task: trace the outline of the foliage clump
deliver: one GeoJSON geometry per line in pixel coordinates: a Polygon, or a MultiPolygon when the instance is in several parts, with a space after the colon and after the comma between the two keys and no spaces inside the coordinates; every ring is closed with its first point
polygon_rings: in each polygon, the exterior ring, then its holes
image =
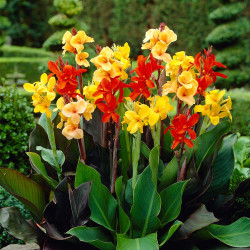
{"type": "Polygon", "coordinates": [[[34,127],[35,122],[34,117],[32,113],[32,109],[26,99],[25,99],[19,95],[15,87],[0,87],[0,132],[1,130],[0,139],[0,166],[18,170],[19,171],[24,174],[28,174],[30,168],[28,165],[28,158],[25,153],[28,148],[28,142],[29,134],[34,127]]]}

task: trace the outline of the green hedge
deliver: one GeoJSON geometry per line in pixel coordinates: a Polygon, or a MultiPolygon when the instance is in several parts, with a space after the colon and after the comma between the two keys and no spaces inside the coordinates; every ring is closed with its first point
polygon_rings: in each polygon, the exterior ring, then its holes
{"type": "Polygon", "coordinates": [[[5,57],[34,57],[36,58],[47,57],[47,58],[52,56],[53,54],[50,52],[43,50],[44,49],[26,47],[16,46],[11,46],[5,45],[1,47],[0,48],[0,56],[5,57]]]}
{"type": "Polygon", "coordinates": [[[5,77],[7,73],[13,73],[15,65],[17,66],[18,72],[25,74],[25,79],[30,82],[34,82],[40,79],[40,76],[43,70],[41,68],[41,64],[45,63],[47,65],[47,61],[51,58],[40,57],[42,58],[35,58],[15,57],[11,57],[7,58],[3,57],[1,58],[0,59],[0,67],[1,77],[5,77]]]}
{"type": "Polygon", "coordinates": [[[232,132],[238,133],[236,132],[238,132],[242,135],[246,136],[250,136],[250,118],[249,114],[250,106],[250,92],[246,89],[236,89],[231,91],[225,92],[227,93],[225,94],[230,96],[232,100],[232,109],[231,111],[233,119],[232,122],[232,132]]]}
{"type": "Polygon", "coordinates": [[[224,50],[220,51],[217,53],[216,54],[216,60],[222,63],[228,67],[229,68],[239,67],[239,65],[245,64],[247,59],[248,55],[244,49],[242,49],[242,46],[245,46],[241,44],[237,45],[236,45],[228,47],[224,50]]]}
{"type": "Polygon", "coordinates": [[[234,21],[224,24],[222,24],[218,26],[210,33],[209,34],[206,39],[208,43],[215,45],[224,44],[229,44],[236,40],[246,33],[249,29],[249,22],[247,18],[244,17],[237,20],[238,21],[234,21]]]}
{"type": "Polygon", "coordinates": [[[241,2],[236,2],[238,3],[233,3],[225,5],[216,9],[212,12],[209,14],[209,18],[215,22],[217,22],[217,23],[226,21],[231,20],[236,17],[239,13],[243,11],[245,7],[245,4],[241,2]]]}
{"type": "Polygon", "coordinates": [[[65,28],[66,27],[71,27],[75,25],[77,21],[75,18],[70,18],[63,14],[58,14],[54,16],[49,19],[48,23],[52,26],[59,27],[59,28],[61,27],[65,28]]]}
{"type": "Polygon", "coordinates": [[[54,0],[54,5],[57,9],[60,12],[68,16],[72,16],[79,15],[83,9],[83,4],[81,0],[54,0]]]}
{"type": "Polygon", "coordinates": [[[215,84],[217,88],[224,88],[228,89],[232,88],[236,88],[244,86],[249,87],[250,81],[250,76],[249,71],[250,73],[250,68],[248,67],[241,67],[243,68],[226,70],[221,71],[222,73],[227,75],[229,77],[226,79],[218,77],[216,82],[215,84]]]}

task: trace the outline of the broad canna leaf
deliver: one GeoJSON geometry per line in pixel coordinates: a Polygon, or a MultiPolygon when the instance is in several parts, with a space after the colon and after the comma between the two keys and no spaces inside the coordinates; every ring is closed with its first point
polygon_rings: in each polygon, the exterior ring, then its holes
{"type": "Polygon", "coordinates": [[[177,218],[181,210],[182,198],[183,193],[186,185],[189,181],[181,181],[183,182],[178,182],[174,184],[163,190],[160,194],[162,202],[162,206],[161,211],[159,216],[162,226],[163,226],[177,218]]]}
{"type": "Polygon", "coordinates": [[[122,205],[123,202],[125,198],[125,187],[122,181],[123,177],[121,176],[116,180],[115,185],[115,190],[117,198],[118,204],[118,218],[119,216],[118,225],[118,232],[121,234],[125,234],[128,230],[130,227],[130,220],[128,216],[124,211],[122,205]]]}
{"type": "Polygon", "coordinates": [[[159,226],[160,222],[157,216],[160,212],[161,205],[161,201],[160,196],[157,192],[156,187],[152,180],[152,175],[150,167],[147,167],[141,175],[138,180],[136,184],[133,196],[133,204],[131,210],[131,215],[132,223],[134,231],[134,237],[142,236],[143,237],[149,233],[155,232],[159,226]]]}
{"type": "MultiPolygon", "coordinates": [[[[37,145],[36,150],[41,151],[41,155],[43,160],[49,163],[50,165],[55,166],[56,166],[55,159],[54,161],[53,153],[51,149],[44,148],[40,146],[38,146],[37,145]]],[[[64,153],[60,150],[55,151],[57,152],[58,162],[61,167],[63,165],[65,161],[65,157],[64,153]]]]}
{"type": "Polygon", "coordinates": [[[10,234],[16,238],[17,238],[26,242],[27,243],[37,243],[41,240],[39,239],[45,238],[45,234],[39,229],[25,220],[23,216],[21,214],[18,208],[14,207],[5,207],[0,209],[0,223],[3,227],[7,229],[10,234]]]}
{"type": "Polygon", "coordinates": [[[104,250],[110,250],[115,249],[115,247],[110,236],[101,228],[97,227],[90,227],[82,226],[80,227],[76,227],[68,231],[67,233],[73,236],[75,236],[81,241],[89,243],[89,244],[94,246],[99,249],[104,250]]]}
{"type": "Polygon", "coordinates": [[[221,137],[222,136],[229,131],[230,127],[230,122],[228,121],[224,121],[219,123],[216,127],[202,134],[194,140],[194,146],[193,150],[195,151],[196,161],[196,166],[197,170],[199,170],[201,165],[205,158],[211,155],[217,143],[221,137]]]}
{"type": "Polygon", "coordinates": [[[190,216],[183,224],[179,230],[177,232],[175,239],[180,240],[186,239],[193,233],[200,229],[204,228],[213,223],[219,221],[214,215],[212,212],[208,212],[204,204],[201,204],[203,205],[199,208],[193,213],[190,216]]]}
{"type": "Polygon", "coordinates": [[[45,194],[43,188],[38,184],[37,183],[18,172],[18,171],[10,169],[0,168],[0,185],[19,200],[20,201],[28,208],[33,215],[36,220],[36,221],[40,222],[42,219],[43,215],[43,211],[46,203],[45,200],[45,194]]]}
{"type": "Polygon", "coordinates": [[[219,225],[213,224],[208,226],[206,229],[212,237],[213,237],[230,246],[235,247],[250,247],[250,219],[245,217],[242,217],[233,223],[229,225],[219,225]]]}
{"type": "Polygon", "coordinates": [[[172,236],[176,231],[183,223],[180,221],[176,220],[171,226],[166,229],[165,228],[166,232],[160,237],[160,246],[163,246],[172,236]]]}
{"type": "Polygon", "coordinates": [[[212,182],[210,186],[205,195],[207,197],[212,197],[217,195],[221,193],[225,193],[227,190],[225,189],[228,185],[233,172],[234,166],[234,159],[233,146],[237,139],[237,135],[236,134],[232,134],[223,139],[223,144],[214,162],[213,167],[213,177],[212,182]]]}
{"type": "Polygon", "coordinates": [[[144,250],[148,249],[153,250],[158,250],[159,248],[158,242],[157,239],[157,235],[158,234],[154,233],[141,238],[129,239],[127,236],[123,235],[117,235],[117,250],[130,250],[134,249],[139,250],[144,250]]]}
{"type": "Polygon", "coordinates": [[[103,226],[112,231],[115,230],[115,218],[117,206],[117,202],[116,201],[107,188],[107,187],[102,184],[101,181],[100,175],[94,168],[86,166],[86,165],[79,161],[78,164],[76,173],[75,184],[76,187],[83,183],[83,182],[92,181],[92,185],[91,190],[89,196],[89,207],[91,211],[91,220],[103,226]]]}
{"type": "Polygon", "coordinates": [[[163,174],[158,188],[160,189],[158,190],[162,190],[174,183],[175,183],[176,179],[177,179],[178,163],[176,156],[174,156],[174,158],[168,163],[163,172],[163,174]]]}
{"type": "Polygon", "coordinates": [[[50,177],[48,175],[45,167],[41,160],[40,156],[38,154],[31,152],[27,152],[27,154],[29,157],[31,161],[34,166],[38,171],[37,170],[38,175],[40,173],[46,181],[50,187],[54,190],[54,189],[57,185],[59,183],[50,177]]]}
{"type": "Polygon", "coordinates": [[[159,160],[159,146],[154,147],[150,152],[149,157],[149,165],[151,169],[152,175],[152,179],[155,185],[157,185],[158,176],[159,160]]]}

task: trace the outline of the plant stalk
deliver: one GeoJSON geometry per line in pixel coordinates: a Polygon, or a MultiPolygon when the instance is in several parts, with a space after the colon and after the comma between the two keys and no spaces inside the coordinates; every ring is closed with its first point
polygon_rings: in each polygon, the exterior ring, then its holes
{"type": "Polygon", "coordinates": [[[55,161],[56,167],[55,165],[58,176],[59,181],[63,180],[62,179],[61,175],[62,173],[62,169],[60,168],[57,154],[56,149],[56,145],[54,133],[53,128],[52,122],[51,118],[46,116],[47,120],[46,119],[47,124],[48,134],[49,140],[53,155],[53,157],[55,161]]]}
{"type": "Polygon", "coordinates": [[[117,151],[119,140],[120,124],[120,120],[119,118],[118,123],[115,123],[115,136],[113,150],[113,159],[112,170],[111,187],[111,193],[113,194],[115,190],[115,184],[117,173],[117,151]]]}
{"type": "Polygon", "coordinates": [[[137,179],[137,172],[138,164],[140,157],[141,138],[141,134],[140,131],[137,131],[133,139],[132,152],[132,166],[133,170],[132,183],[132,187],[134,191],[135,187],[137,179]]]}

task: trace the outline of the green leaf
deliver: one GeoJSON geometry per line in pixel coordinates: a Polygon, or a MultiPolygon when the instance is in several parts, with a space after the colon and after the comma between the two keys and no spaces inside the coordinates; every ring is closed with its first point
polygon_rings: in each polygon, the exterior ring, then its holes
{"type": "Polygon", "coordinates": [[[118,223],[118,232],[121,234],[125,234],[128,230],[130,227],[130,221],[128,216],[124,211],[122,207],[122,202],[124,199],[125,191],[125,187],[122,181],[123,176],[121,176],[116,180],[115,185],[115,190],[117,198],[118,204],[118,214],[119,218],[118,223]]]}
{"type": "Polygon", "coordinates": [[[123,235],[117,235],[117,250],[135,250],[133,249],[140,250],[158,250],[159,248],[158,242],[157,239],[157,235],[155,232],[154,234],[150,234],[142,238],[130,239],[123,235]]]}
{"type": "Polygon", "coordinates": [[[216,127],[209,131],[202,134],[192,142],[194,142],[194,148],[196,159],[196,167],[198,171],[202,163],[207,156],[211,155],[215,147],[221,136],[228,132],[230,128],[230,122],[228,121],[224,121],[219,123],[216,127]]]}
{"type": "Polygon", "coordinates": [[[143,142],[141,142],[141,153],[148,159],[149,159],[150,151],[150,150],[147,145],[143,142]]]}
{"type": "Polygon", "coordinates": [[[214,215],[212,212],[208,212],[204,204],[202,204],[202,206],[195,211],[195,212],[191,214],[187,220],[186,220],[178,231],[175,238],[178,240],[180,240],[187,239],[191,234],[200,229],[204,228],[213,223],[219,221],[214,215]]]}
{"type": "Polygon", "coordinates": [[[163,172],[162,178],[158,188],[160,189],[158,190],[162,190],[174,183],[175,183],[177,176],[178,166],[178,162],[176,156],[174,156],[174,157],[167,165],[163,172]]]}
{"type": "Polygon", "coordinates": [[[38,154],[31,152],[27,152],[26,154],[28,155],[31,161],[34,166],[38,171],[36,171],[36,172],[41,174],[51,188],[54,189],[57,185],[59,183],[50,177],[48,175],[45,167],[41,160],[40,156],[38,154]]]}
{"type": "Polygon", "coordinates": [[[39,232],[38,228],[35,228],[24,219],[18,208],[14,207],[5,207],[0,209],[0,224],[5,228],[6,228],[11,235],[28,243],[38,243],[38,238],[42,233],[43,232],[39,232]]]}
{"type": "Polygon", "coordinates": [[[229,182],[233,172],[234,166],[234,161],[233,146],[237,139],[237,135],[236,134],[232,134],[223,139],[223,145],[218,154],[214,162],[213,167],[213,179],[211,184],[209,188],[206,193],[206,195],[213,196],[219,194],[225,190],[222,190],[226,187],[229,182]]]}
{"type": "Polygon", "coordinates": [[[75,236],[81,241],[86,242],[98,248],[99,249],[106,250],[110,250],[115,249],[115,247],[110,238],[101,228],[97,227],[93,227],[79,226],[81,227],[76,227],[68,231],[67,234],[69,234],[75,236]]]}
{"type": "Polygon", "coordinates": [[[245,136],[241,136],[237,141],[234,146],[234,153],[236,161],[242,166],[245,160],[247,160],[248,156],[250,152],[250,137],[245,136]]]}
{"type": "Polygon", "coordinates": [[[175,219],[176,219],[180,212],[181,208],[182,201],[182,197],[185,187],[188,182],[189,181],[181,181],[183,182],[178,182],[174,184],[163,190],[160,194],[162,202],[162,206],[161,211],[159,217],[161,221],[162,226],[163,226],[175,219]]]}
{"type": "Polygon", "coordinates": [[[213,224],[208,226],[206,229],[213,237],[230,246],[235,247],[250,247],[250,219],[245,217],[242,217],[235,222],[229,225],[217,225],[213,224]]]}
{"type": "Polygon", "coordinates": [[[150,152],[149,159],[149,164],[151,169],[152,175],[152,179],[155,185],[157,185],[158,175],[159,159],[159,146],[155,146],[150,152]]]}
{"type": "Polygon", "coordinates": [[[43,216],[43,211],[46,204],[45,201],[45,195],[44,191],[42,187],[32,180],[23,175],[17,171],[10,169],[8,169],[0,168],[0,185],[19,200],[20,201],[29,209],[34,216],[36,220],[40,222],[42,220],[43,216]]]}
{"type": "Polygon", "coordinates": [[[101,183],[100,174],[96,170],[92,168],[87,166],[79,161],[77,168],[75,182],[75,187],[79,186],[81,183],[85,182],[92,181],[92,185],[91,190],[89,196],[89,207],[91,211],[91,215],[90,218],[95,222],[103,226],[112,231],[115,230],[115,217],[117,205],[116,201],[109,191],[106,186],[101,183]]]}
{"type": "Polygon", "coordinates": [[[163,246],[171,237],[175,232],[183,223],[180,221],[176,220],[171,226],[171,227],[167,229],[167,232],[163,234],[160,238],[160,246],[163,246]]]}
{"type": "Polygon", "coordinates": [[[149,233],[155,232],[160,224],[159,220],[157,217],[160,212],[161,202],[160,196],[157,192],[156,187],[152,180],[152,174],[150,168],[151,167],[147,167],[141,175],[138,180],[136,184],[133,196],[133,204],[131,210],[131,216],[133,228],[136,234],[137,235],[144,236],[149,233]]]}
{"type": "MultiPolygon", "coordinates": [[[[37,145],[36,150],[41,151],[41,155],[43,160],[47,162],[51,165],[56,166],[56,164],[55,160],[53,156],[53,151],[51,149],[47,149],[43,147],[39,146],[38,147],[37,145]]],[[[65,157],[64,153],[60,150],[55,151],[57,152],[58,162],[61,167],[65,161],[65,157]]]]}

